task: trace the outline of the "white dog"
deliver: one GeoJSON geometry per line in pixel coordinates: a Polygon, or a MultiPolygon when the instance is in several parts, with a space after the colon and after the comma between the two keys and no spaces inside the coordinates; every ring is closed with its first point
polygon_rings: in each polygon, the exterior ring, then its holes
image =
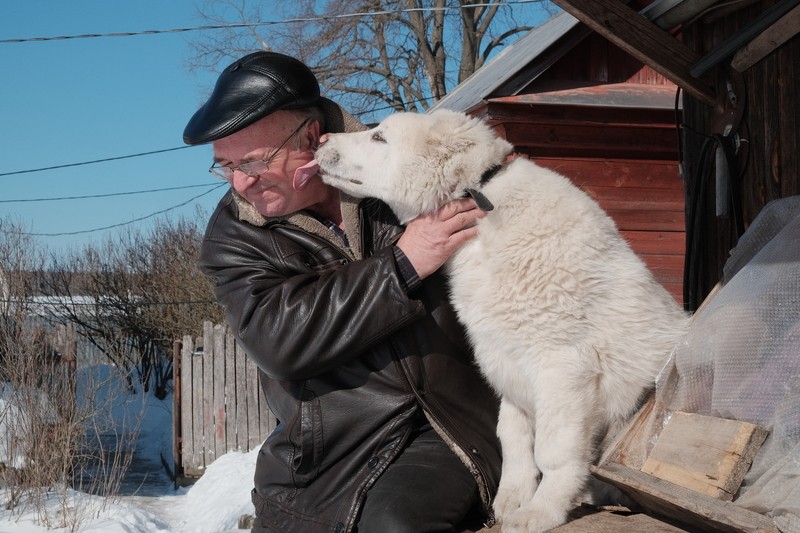
{"type": "Polygon", "coordinates": [[[448,262],[452,302],[467,329],[482,373],[502,397],[497,431],[503,450],[502,475],[493,508],[505,531],[541,532],[566,522],[568,511],[585,490],[599,437],[620,429],[636,408],[686,329],[687,317],[620,236],[614,224],[598,204],[562,176],[522,158],[503,164],[512,147],[481,121],[449,110],[429,114],[395,113],[367,132],[331,135],[316,153],[324,181],[354,196],[378,198],[389,204],[402,223],[471,192],[487,210],[495,206],[478,224],[478,237],[467,243],[448,262]]]}

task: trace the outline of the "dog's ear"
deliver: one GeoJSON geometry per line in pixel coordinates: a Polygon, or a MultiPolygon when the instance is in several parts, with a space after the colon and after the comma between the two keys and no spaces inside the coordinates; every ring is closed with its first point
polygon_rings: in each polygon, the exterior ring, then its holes
{"type": "Polygon", "coordinates": [[[484,166],[491,164],[500,164],[508,154],[512,152],[513,146],[500,136],[482,119],[459,112],[446,109],[437,109],[429,115],[434,118],[438,131],[443,132],[443,138],[454,146],[458,146],[460,151],[465,151],[472,146],[479,145],[486,160],[484,166]]]}

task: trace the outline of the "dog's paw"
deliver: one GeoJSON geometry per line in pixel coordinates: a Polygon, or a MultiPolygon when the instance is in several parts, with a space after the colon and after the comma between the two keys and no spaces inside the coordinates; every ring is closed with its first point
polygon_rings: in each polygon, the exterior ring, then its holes
{"type": "Polygon", "coordinates": [[[516,495],[505,492],[498,492],[498,493],[494,500],[493,505],[494,516],[500,523],[504,523],[508,517],[510,517],[520,506],[520,500],[516,495]]]}
{"type": "Polygon", "coordinates": [[[535,482],[527,483],[522,485],[503,483],[501,478],[500,486],[493,503],[493,509],[495,517],[502,523],[508,517],[509,517],[521,507],[529,503],[532,499],[535,493],[537,485],[535,482]]]}
{"type": "Polygon", "coordinates": [[[503,521],[501,529],[502,533],[541,533],[552,529],[565,523],[567,518],[566,514],[548,509],[544,509],[538,506],[532,505],[528,505],[519,508],[503,521]]]}

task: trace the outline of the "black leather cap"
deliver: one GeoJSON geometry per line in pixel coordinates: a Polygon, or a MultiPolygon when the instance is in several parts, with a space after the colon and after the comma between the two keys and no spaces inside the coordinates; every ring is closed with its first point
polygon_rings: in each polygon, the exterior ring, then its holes
{"type": "Polygon", "coordinates": [[[297,59],[276,52],[261,51],[247,55],[227,67],[220,75],[209,99],[192,117],[184,130],[183,137],[185,143],[191,145],[204,144],[227,136],[244,128],[275,111],[305,108],[320,104],[320,88],[317,79],[308,67],[297,59]]]}

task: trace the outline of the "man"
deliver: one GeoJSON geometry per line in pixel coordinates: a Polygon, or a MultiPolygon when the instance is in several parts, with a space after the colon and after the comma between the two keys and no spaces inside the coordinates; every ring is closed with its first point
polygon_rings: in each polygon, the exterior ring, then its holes
{"type": "Polygon", "coordinates": [[[475,368],[463,331],[447,301],[446,281],[437,270],[465,241],[475,236],[474,222],[483,215],[471,200],[457,200],[434,214],[418,218],[403,228],[385,205],[373,199],[357,201],[324,184],[317,175],[312,155],[323,133],[364,129],[363,125],[320,94],[317,80],[307,67],[293,58],[270,52],[257,52],[238,60],[223,71],[210,98],[194,115],[183,132],[186,144],[212,143],[215,163],[210,170],[228,181],[232,188],[220,202],[209,223],[201,249],[201,267],[216,280],[215,292],[238,342],[258,365],[263,392],[279,423],[259,452],[252,495],[256,511],[255,532],[394,532],[453,531],[472,511],[487,520],[500,473],[500,446],[494,434],[498,402],[475,368]]]}

